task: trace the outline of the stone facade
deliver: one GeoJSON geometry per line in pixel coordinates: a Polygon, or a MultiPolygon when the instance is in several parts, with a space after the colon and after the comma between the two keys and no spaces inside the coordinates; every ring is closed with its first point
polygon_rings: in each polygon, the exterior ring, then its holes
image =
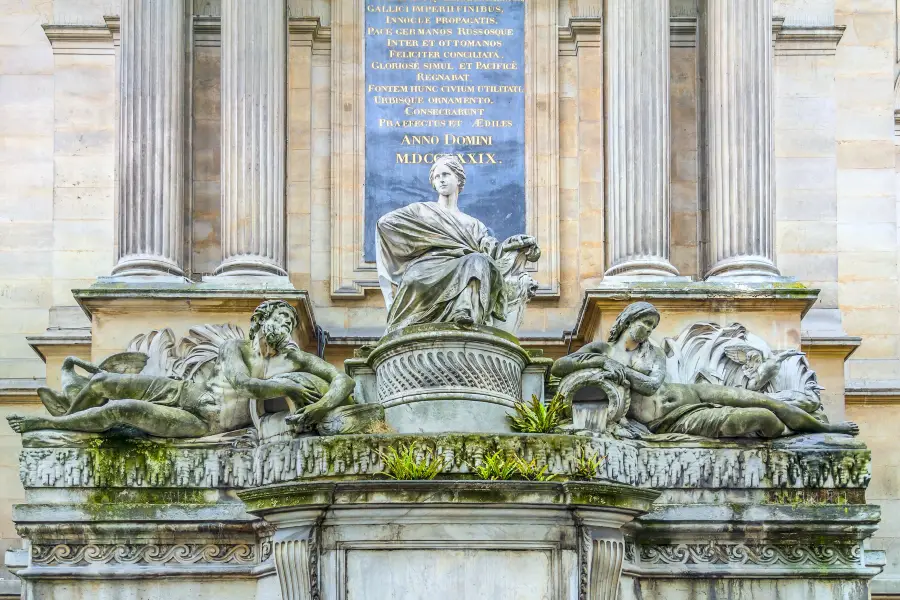
{"type": "MultiPolygon", "coordinates": [[[[882,525],[866,548],[887,551],[887,568],[872,584],[876,594],[900,596],[900,503],[894,416],[900,418],[900,262],[896,69],[898,8],[894,0],[748,0],[746,14],[724,15],[703,10],[712,0],[643,1],[632,3],[647,11],[669,5],[668,36],[662,18],[653,20],[653,36],[667,40],[668,80],[650,77],[656,103],[668,107],[668,134],[652,135],[666,124],[641,121],[643,134],[655,140],[649,161],[669,152],[669,163],[647,173],[661,179],[639,182],[664,190],[644,204],[660,215],[658,231],[642,231],[640,241],[614,228],[631,204],[606,199],[631,192],[608,179],[619,159],[608,143],[637,130],[637,124],[609,124],[629,102],[608,73],[610,48],[635,51],[634,38],[604,33],[603,3],[593,0],[528,2],[537,26],[529,28],[530,61],[539,56],[542,67],[529,75],[527,152],[534,158],[528,181],[529,230],[545,250],[535,277],[541,285],[520,332],[524,345],[554,358],[565,353],[573,330],[577,345],[606,331],[617,302],[614,292],[594,293],[618,262],[635,258],[620,242],[639,241],[637,253],[662,262],[662,273],[701,279],[733,255],[821,291],[787,308],[779,298],[734,301],[730,296],[693,304],[689,293],[670,301],[662,335],[670,335],[690,320],[742,321],[777,348],[802,346],[820,376],[829,417],[856,420],[874,458],[867,501],[883,506],[882,525]],[[702,76],[722,61],[739,60],[745,75],[771,87],[752,99],[724,97],[728,83],[702,76]],[[730,123],[755,123],[743,135],[754,175],[734,166],[736,144],[709,133],[730,123]],[[761,191],[749,199],[712,194],[709,186],[756,180],[761,191]],[[719,36],[729,31],[757,52],[729,58],[719,36]],[[729,247],[721,237],[748,231],[760,232],[729,247]],[[764,19],[771,20],[773,47],[768,52],[764,19]]],[[[90,287],[101,277],[126,274],[131,230],[116,232],[128,205],[128,167],[117,159],[117,125],[128,48],[119,44],[133,18],[116,0],[0,0],[0,327],[0,413],[39,411],[35,381],[54,381],[62,357],[72,354],[95,359],[122,349],[133,333],[166,326],[173,305],[179,328],[210,321],[219,300],[177,302],[132,312],[117,305],[97,308],[70,290],[90,287]]],[[[271,274],[285,273],[296,290],[307,290],[315,315],[303,345],[316,346],[315,324],[329,333],[324,357],[337,365],[384,332],[385,308],[353,241],[360,224],[359,69],[356,1],[290,0],[284,54],[286,118],[272,129],[285,132],[284,164],[265,176],[284,183],[284,198],[273,196],[266,209],[283,218],[284,246],[243,247],[225,208],[237,205],[221,178],[223,163],[234,166],[223,109],[223,70],[237,66],[223,61],[221,19],[228,0],[186,1],[184,56],[170,56],[185,77],[180,110],[168,116],[168,127],[184,136],[183,165],[166,172],[168,188],[183,197],[179,210],[166,212],[169,233],[156,254],[194,281],[215,274],[233,254],[271,274]]],[[[815,566],[822,559],[765,547],[708,549],[685,545],[628,547],[644,569],[674,564],[777,561],[815,566]]],[[[10,483],[0,496],[0,548],[21,546],[10,513],[24,493],[16,484],[18,439],[7,427],[0,434],[0,471],[10,483]]],[[[237,563],[257,550],[175,546],[158,551],[184,561],[211,553],[237,563]]],[[[44,449],[47,478],[74,476],[44,449]]],[[[230,304],[221,319],[241,322],[249,307],[230,304]]],[[[842,548],[834,560],[856,561],[856,548],[842,548]]],[[[648,70],[665,67],[658,55],[648,70]]]]}

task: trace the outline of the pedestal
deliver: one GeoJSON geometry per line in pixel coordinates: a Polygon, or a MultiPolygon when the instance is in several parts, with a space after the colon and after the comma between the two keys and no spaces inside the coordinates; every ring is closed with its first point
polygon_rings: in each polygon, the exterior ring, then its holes
{"type": "Polygon", "coordinates": [[[406,328],[385,337],[363,358],[346,361],[348,373],[357,381],[356,400],[363,403],[378,402],[384,406],[387,423],[400,433],[435,432],[511,432],[506,416],[512,412],[516,402],[536,396],[542,399],[544,377],[551,361],[531,358],[512,335],[491,327],[462,327],[450,324],[430,324],[406,328]]]}
{"type": "Polygon", "coordinates": [[[657,493],[626,486],[609,484],[497,481],[358,481],[284,484],[240,493],[250,510],[275,526],[274,553],[283,600],[309,599],[356,600],[483,598],[507,600],[616,597],[625,549],[621,527],[648,509],[657,493]]]}
{"type": "Polygon", "coordinates": [[[880,571],[885,555],[864,549],[881,516],[865,499],[872,459],[862,443],[844,436],[801,436],[772,441],[655,443],[558,435],[362,435],[304,438],[239,448],[229,441],[147,440],[120,442],[90,434],[61,434],[55,440],[25,435],[20,469],[27,499],[13,513],[17,529],[31,544],[30,564],[20,572],[29,599],[108,600],[129,597],[158,600],[187,597],[203,599],[280,600],[513,598],[659,600],[707,596],[728,597],[867,600],[869,580],[880,571]],[[380,457],[390,448],[413,443],[428,447],[443,463],[437,480],[389,481],[380,457]],[[546,465],[550,482],[477,481],[474,467],[496,452],[546,465]],[[574,471],[584,452],[606,457],[593,477],[574,471]]]}

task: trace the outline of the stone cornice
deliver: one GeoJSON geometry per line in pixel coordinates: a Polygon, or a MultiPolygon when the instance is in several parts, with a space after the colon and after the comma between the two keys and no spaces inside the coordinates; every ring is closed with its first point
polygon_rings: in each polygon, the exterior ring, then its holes
{"type": "Polygon", "coordinates": [[[859,347],[862,343],[862,338],[855,336],[817,336],[801,335],[801,350],[807,354],[812,353],[821,356],[835,356],[847,360],[859,347]]]}
{"type": "Polygon", "coordinates": [[[0,379],[0,404],[28,404],[40,402],[37,393],[37,389],[46,385],[46,379],[42,378],[37,378],[33,379],[0,379]]]}
{"type": "Polygon", "coordinates": [[[653,303],[664,315],[666,310],[713,309],[726,305],[731,312],[750,312],[769,311],[775,308],[794,311],[802,318],[815,303],[819,290],[793,284],[751,285],[732,285],[701,282],[669,284],[635,284],[628,286],[611,286],[586,291],[573,332],[573,339],[577,341],[592,340],[599,324],[600,314],[604,311],[619,311],[632,302],[644,300],[653,303]]]}
{"type": "Polygon", "coordinates": [[[882,382],[848,381],[845,386],[845,403],[848,405],[865,406],[882,405],[900,405],[900,382],[882,382]]]}
{"type": "Polygon", "coordinates": [[[601,17],[571,17],[566,27],[559,27],[559,56],[576,56],[582,48],[593,48],[602,49],[603,30],[601,17]]]}
{"type": "Polygon", "coordinates": [[[79,349],[85,350],[89,354],[92,343],[92,336],[89,330],[82,333],[63,333],[59,334],[52,332],[47,332],[43,334],[26,337],[26,341],[33,351],[40,357],[42,361],[47,362],[47,355],[52,349],[55,350],[57,355],[69,355],[76,354],[79,349]]]}
{"type": "MultiPolygon", "coordinates": [[[[330,47],[331,37],[331,27],[323,26],[319,17],[289,17],[288,24],[289,45],[294,46],[311,46],[316,50],[326,50],[330,47]]],[[[195,15],[193,19],[193,28],[195,39],[195,45],[203,47],[218,47],[221,43],[221,20],[219,16],[195,15]]]]}
{"type": "Polygon", "coordinates": [[[781,25],[775,27],[775,56],[823,56],[834,55],[846,29],[844,26],[783,27],[783,20],[781,25]]]}
{"type": "Polygon", "coordinates": [[[107,25],[60,25],[44,24],[42,28],[55,54],[96,55],[115,55],[113,32],[107,25]]]}
{"type": "Polygon", "coordinates": [[[313,315],[311,301],[306,291],[293,289],[240,287],[230,288],[218,287],[207,284],[191,284],[172,286],[137,285],[123,286],[97,284],[90,288],[72,290],[75,300],[90,319],[98,311],[136,311],[221,310],[227,308],[250,312],[264,300],[280,299],[289,303],[298,311],[301,321],[298,328],[302,344],[314,347],[317,342],[317,324],[313,315]]]}

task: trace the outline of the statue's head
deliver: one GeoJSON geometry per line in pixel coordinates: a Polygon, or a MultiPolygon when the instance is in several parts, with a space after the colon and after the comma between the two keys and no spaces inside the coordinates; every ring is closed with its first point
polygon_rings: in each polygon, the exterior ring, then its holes
{"type": "Polygon", "coordinates": [[[299,324],[299,316],[295,308],[283,300],[268,300],[260,304],[254,311],[252,315],[249,336],[251,340],[255,340],[258,334],[262,334],[270,348],[281,348],[292,341],[291,336],[294,330],[299,324]]]}
{"type": "Polygon", "coordinates": [[[456,154],[441,154],[435,156],[434,162],[430,170],[429,177],[430,183],[437,192],[442,195],[449,195],[455,192],[462,193],[466,180],[466,174],[462,163],[456,154]]]}
{"type": "Polygon", "coordinates": [[[608,338],[608,343],[616,343],[626,332],[636,343],[641,343],[649,339],[650,335],[660,321],[660,315],[657,309],[651,304],[647,302],[635,302],[626,307],[619,315],[610,330],[608,338]]]}

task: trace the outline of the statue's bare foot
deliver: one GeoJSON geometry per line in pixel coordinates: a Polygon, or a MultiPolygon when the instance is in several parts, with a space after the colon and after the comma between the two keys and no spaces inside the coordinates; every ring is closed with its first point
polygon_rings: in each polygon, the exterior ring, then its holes
{"type": "Polygon", "coordinates": [[[451,320],[455,323],[459,325],[469,326],[474,325],[474,318],[471,311],[463,309],[455,312],[451,316],[451,320]]]}
{"type": "Polygon", "coordinates": [[[8,423],[13,430],[20,434],[36,430],[49,428],[48,423],[45,418],[37,417],[29,417],[13,414],[8,416],[7,417],[8,423]]]}
{"type": "Polygon", "coordinates": [[[853,422],[845,421],[847,422],[838,422],[830,425],[830,432],[835,433],[848,434],[856,437],[859,433],[859,426],[853,422]]]}

